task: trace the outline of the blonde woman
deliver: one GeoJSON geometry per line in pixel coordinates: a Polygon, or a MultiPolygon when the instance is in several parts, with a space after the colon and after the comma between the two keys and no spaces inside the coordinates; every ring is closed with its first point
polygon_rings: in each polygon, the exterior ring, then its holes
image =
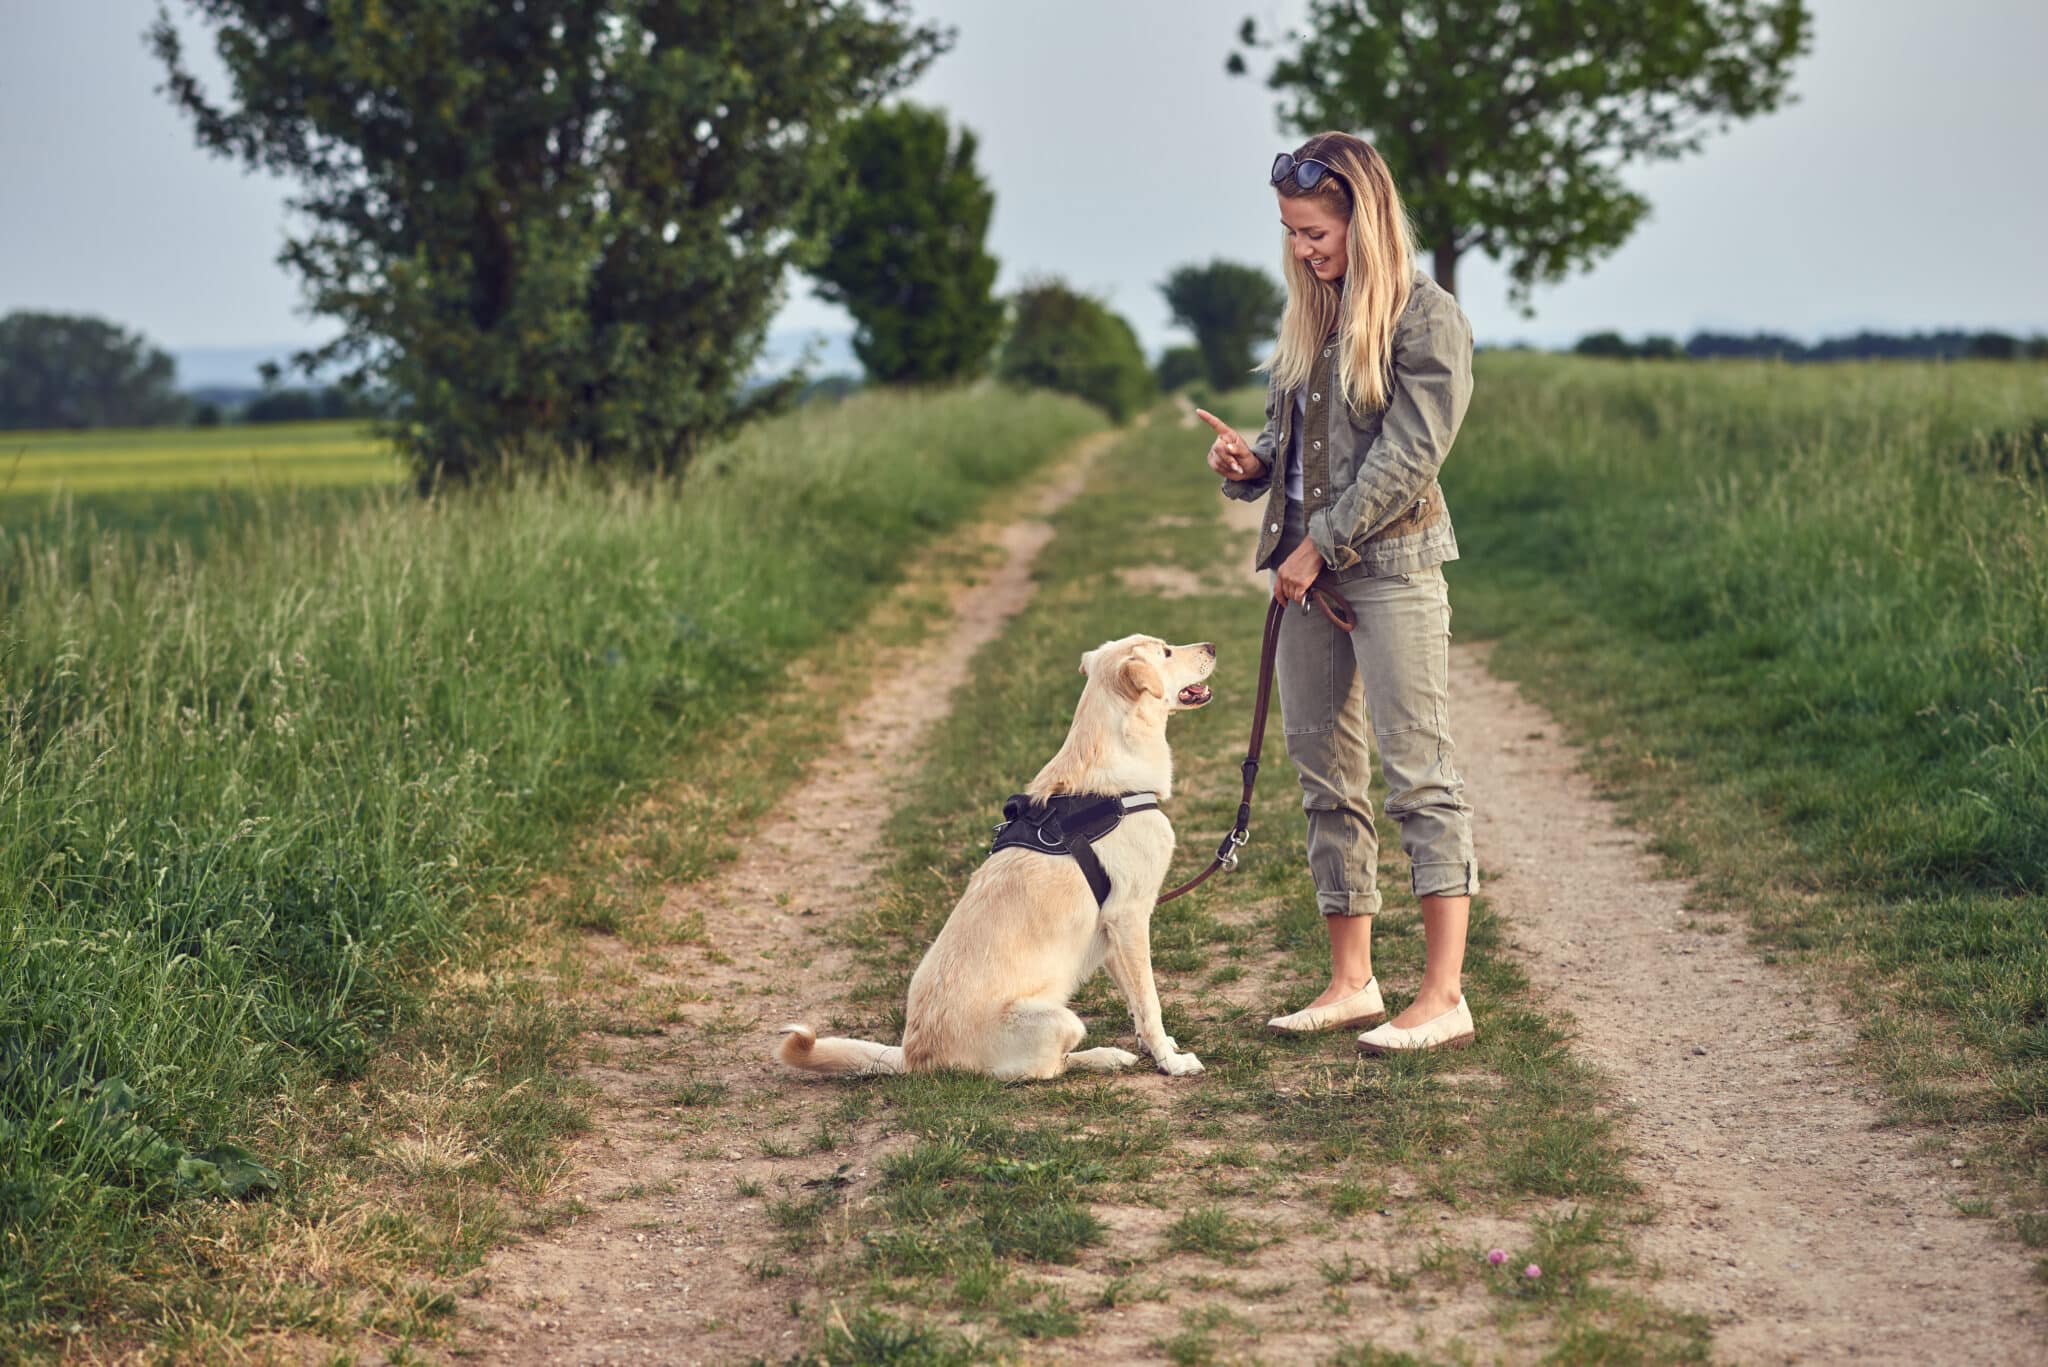
{"type": "Polygon", "coordinates": [[[1273,595],[1290,606],[1277,645],[1276,670],[1288,753],[1299,773],[1307,819],[1307,859],[1331,943],[1331,982],[1308,1006],[1270,1021],[1283,1034],[1374,1025],[1357,1039],[1361,1051],[1378,1054],[1467,1045],[1475,1030],[1460,984],[1470,897],[1478,889],[1469,815],[1448,729],[1447,670],[1450,610],[1441,564],[1459,555],[1437,475],[1465,412],[1471,391],[1472,330],[1456,301],[1416,267],[1409,223],[1386,165],[1369,144],[1349,134],[1326,131],[1276,158],[1269,175],[1285,230],[1287,302],[1269,371],[1265,427],[1250,443],[1214,415],[1197,410],[1217,434],[1206,459],[1230,498],[1265,501],[1255,565],[1272,571],[1273,595]],[[1407,1007],[1389,1022],[1371,961],[1371,919],[1380,908],[1369,778],[1368,723],[1387,784],[1386,812],[1398,822],[1424,924],[1426,960],[1421,986],[1407,1007]],[[1306,602],[1317,580],[1351,604],[1358,626],[1347,636],[1306,602]]]}

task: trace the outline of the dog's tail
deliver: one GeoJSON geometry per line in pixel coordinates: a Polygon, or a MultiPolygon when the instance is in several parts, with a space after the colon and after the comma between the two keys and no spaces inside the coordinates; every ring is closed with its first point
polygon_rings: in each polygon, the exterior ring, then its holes
{"type": "Polygon", "coordinates": [[[871,1075],[893,1075],[905,1072],[904,1054],[901,1047],[842,1037],[817,1038],[810,1026],[792,1023],[781,1028],[782,1040],[775,1053],[781,1062],[794,1068],[828,1074],[871,1075]]]}

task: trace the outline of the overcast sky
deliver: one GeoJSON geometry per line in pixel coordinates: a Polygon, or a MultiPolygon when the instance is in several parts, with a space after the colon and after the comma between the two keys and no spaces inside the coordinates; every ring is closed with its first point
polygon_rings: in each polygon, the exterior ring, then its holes
{"type": "MultiPolygon", "coordinates": [[[[1460,264],[1460,297],[1482,341],[1567,342],[1588,331],[1782,330],[1807,338],[1864,327],[2048,329],[2048,151],[2048,0],[1814,0],[1816,44],[1794,74],[1796,104],[1712,138],[1700,155],[1634,172],[1654,215],[1623,249],[1585,274],[1537,293],[1533,320],[1509,309],[1503,272],[1481,257],[1460,264]]],[[[1238,23],[1249,13],[1271,28],[1298,21],[1307,4],[1184,0],[920,0],[918,13],[957,27],[957,44],[910,93],[978,133],[980,166],[998,195],[989,244],[1001,263],[999,289],[1048,272],[1107,297],[1153,351],[1176,339],[1157,286],[1176,265],[1225,257],[1278,270],[1280,227],[1264,174],[1274,152],[1301,139],[1279,130],[1260,62],[1245,79],[1223,74],[1238,23]]],[[[154,0],[0,0],[0,313],[23,307],[104,314],[171,348],[306,344],[330,329],[299,314],[297,287],[274,261],[286,225],[285,186],[199,152],[187,124],[154,89],[161,76],[140,39],[154,0]]],[[[776,328],[840,330],[851,322],[794,280],[776,328]]]]}

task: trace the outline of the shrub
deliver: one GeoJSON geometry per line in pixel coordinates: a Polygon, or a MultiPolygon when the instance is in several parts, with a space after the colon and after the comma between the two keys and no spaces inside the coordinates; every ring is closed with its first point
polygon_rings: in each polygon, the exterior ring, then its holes
{"type": "Polygon", "coordinates": [[[1003,379],[1073,394],[1099,406],[1120,422],[1132,415],[1157,392],[1152,374],[1130,325],[1099,300],[1074,291],[1055,278],[1029,283],[1016,295],[1014,321],[997,370],[1003,379]]]}
{"type": "Polygon", "coordinates": [[[1205,367],[1201,352],[1193,346],[1180,346],[1166,349],[1161,358],[1156,373],[1157,387],[1163,392],[1170,392],[1204,379],[1205,367]]]}

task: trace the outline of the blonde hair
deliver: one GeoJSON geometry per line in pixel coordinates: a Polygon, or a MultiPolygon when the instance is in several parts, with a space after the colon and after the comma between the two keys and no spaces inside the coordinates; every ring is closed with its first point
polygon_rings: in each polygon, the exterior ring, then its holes
{"type": "Polygon", "coordinates": [[[1258,369],[1269,371],[1284,393],[1306,383],[1317,354],[1334,325],[1338,330],[1338,387],[1357,411],[1377,411],[1388,403],[1394,326],[1409,300],[1415,252],[1412,226],[1384,160],[1367,142],[1344,132],[1321,132],[1293,152],[1295,160],[1320,160],[1330,169],[1312,189],[1302,190],[1291,173],[1275,188],[1282,197],[1317,200],[1345,221],[1347,265],[1341,283],[1321,281],[1283,242],[1283,270],[1288,296],[1274,352],[1258,369]]]}

